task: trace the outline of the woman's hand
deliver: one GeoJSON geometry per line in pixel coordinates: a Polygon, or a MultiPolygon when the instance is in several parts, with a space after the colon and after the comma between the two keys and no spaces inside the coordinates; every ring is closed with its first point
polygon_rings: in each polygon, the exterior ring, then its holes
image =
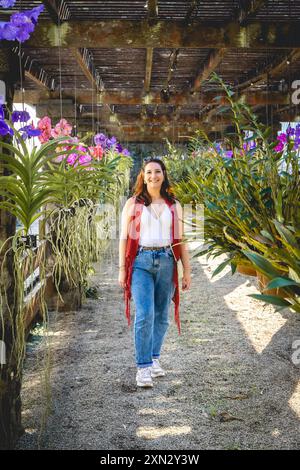
{"type": "Polygon", "coordinates": [[[125,288],[125,286],[126,272],[124,266],[123,268],[119,268],[119,274],[118,281],[121,288],[125,288]]]}
{"type": "Polygon", "coordinates": [[[182,290],[185,291],[190,289],[191,281],[191,276],[190,271],[183,271],[182,284],[182,290]]]}

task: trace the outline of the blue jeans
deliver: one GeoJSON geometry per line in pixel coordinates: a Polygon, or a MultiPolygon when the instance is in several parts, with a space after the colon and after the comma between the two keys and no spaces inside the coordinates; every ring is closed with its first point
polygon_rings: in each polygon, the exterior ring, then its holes
{"type": "Polygon", "coordinates": [[[143,248],[139,247],[133,266],[132,282],[131,287],[132,295],[135,305],[136,313],[134,327],[135,350],[137,366],[142,368],[152,366],[152,358],[159,358],[163,341],[169,325],[169,313],[171,301],[174,293],[175,287],[173,281],[173,274],[174,260],[172,252],[170,248],[165,248],[158,250],[143,250],[143,248]]]}

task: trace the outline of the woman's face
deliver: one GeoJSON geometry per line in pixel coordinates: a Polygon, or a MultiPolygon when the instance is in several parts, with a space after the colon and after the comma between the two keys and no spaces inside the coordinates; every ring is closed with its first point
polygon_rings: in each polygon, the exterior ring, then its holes
{"type": "Polygon", "coordinates": [[[163,171],[159,163],[154,162],[150,162],[145,166],[144,175],[144,179],[146,183],[148,188],[160,188],[164,180],[164,176],[163,171]]]}

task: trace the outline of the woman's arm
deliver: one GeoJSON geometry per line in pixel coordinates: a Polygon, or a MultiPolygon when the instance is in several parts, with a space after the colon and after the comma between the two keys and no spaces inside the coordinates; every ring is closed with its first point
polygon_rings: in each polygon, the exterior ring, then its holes
{"type": "MultiPolygon", "coordinates": [[[[181,243],[180,246],[180,257],[183,265],[183,269],[186,271],[190,271],[190,264],[189,255],[188,251],[187,246],[185,243],[181,243]]],[[[177,201],[176,202],[176,209],[178,218],[179,228],[179,235],[178,237],[181,241],[184,237],[183,222],[183,212],[181,204],[177,201]]]]}
{"type": "Polygon", "coordinates": [[[125,286],[125,261],[126,247],[128,234],[128,230],[129,222],[131,214],[131,209],[133,202],[133,198],[129,198],[126,202],[122,211],[121,220],[120,234],[119,245],[119,283],[122,288],[126,287],[125,286]]]}
{"type": "MultiPolygon", "coordinates": [[[[190,287],[191,281],[191,269],[188,249],[186,243],[180,243],[180,257],[182,262],[183,268],[182,289],[187,291],[190,287]]],[[[181,241],[184,237],[183,220],[183,212],[182,207],[178,201],[176,201],[176,207],[179,224],[179,238],[181,241]]]]}

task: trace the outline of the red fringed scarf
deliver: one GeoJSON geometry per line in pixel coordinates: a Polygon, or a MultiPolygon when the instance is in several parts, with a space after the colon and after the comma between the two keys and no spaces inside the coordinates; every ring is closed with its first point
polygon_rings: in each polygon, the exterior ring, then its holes
{"type": "MultiPolygon", "coordinates": [[[[125,268],[126,274],[124,294],[125,306],[125,313],[128,321],[128,325],[130,325],[130,312],[131,286],[133,266],[139,244],[141,216],[144,204],[143,202],[137,202],[135,199],[135,202],[129,224],[129,233],[127,239],[125,259],[125,268]]],[[[170,209],[172,214],[172,244],[173,252],[177,261],[180,257],[179,223],[176,208],[176,204],[164,199],[170,209]]],[[[175,287],[175,291],[172,299],[175,305],[175,321],[177,325],[179,334],[180,334],[179,302],[180,299],[179,294],[179,288],[177,264],[175,261],[174,265],[173,280],[175,287]]]]}

